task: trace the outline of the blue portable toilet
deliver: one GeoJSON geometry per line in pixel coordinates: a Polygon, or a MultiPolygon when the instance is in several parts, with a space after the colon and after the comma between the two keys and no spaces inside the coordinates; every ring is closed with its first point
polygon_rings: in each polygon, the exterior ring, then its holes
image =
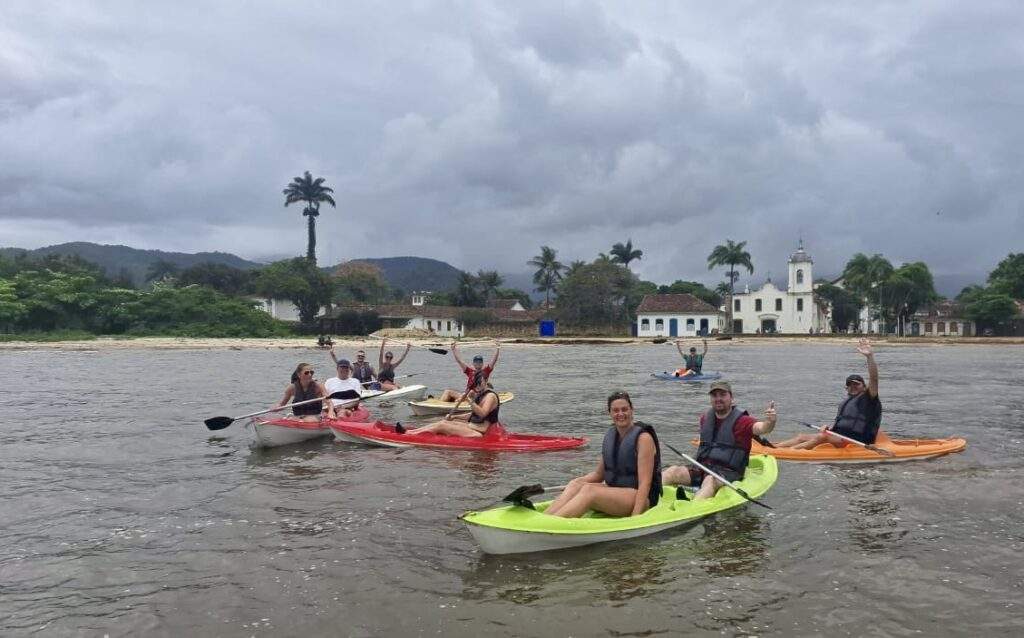
{"type": "Polygon", "coordinates": [[[541,320],[539,323],[539,336],[544,337],[552,337],[556,336],[556,320],[541,320]]]}

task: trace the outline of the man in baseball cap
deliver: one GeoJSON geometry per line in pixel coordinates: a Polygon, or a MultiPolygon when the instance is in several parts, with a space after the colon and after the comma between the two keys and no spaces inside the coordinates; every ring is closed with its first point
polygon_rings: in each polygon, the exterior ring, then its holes
{"type": "MultiPolygon", "coordinates": [[[[363,385],[358,380],[351,376],[351,363],[346,359],[338,359],[336,362],[337,376],[325,380],[324,384],[327,394],[332,394],[340,391],[353,390],[361,395],[363,385]]],[[[338,408],[344,403],[350,402],[351,400],[332,399],[333,405],[338,408]]],[[[351,413],[352,405],[344,411],[346,416],[351,413]]]]}
{"type": "MultiPolygon", "coordinates": [[[[766,435],[774,429],[777,419],[774,401],[769,402],[762,421],[758,421],[734,405],[732,388],[730,382],[718,380],[712,383],[709,390],[711,407],[699,419],[700,439],[696,460],[731,482],[742,479],[749,459],[752,438],[756,435],[766,435]]],[[[662,472],[662,484],[667,485],[673,484],[698,490],[693,500],[712,498],[724,484],[701,468],[680,465],[667,468],[662,472]]]]}
{"type": "MultiPolygon", "coordinates": [[[[495,351],[490,363],[484,366],[484,356],[477,354],[472,359],[473,366],[468,366],[460,357],[457,348],[457,343],[453,341],[450,349],[455,361],[467,378],[466,389],[467,392],[474,387],[474,381],[476,373],[483,373],[485,382],[489,379],[498,360],[500,352],[500,343],[495,340],[495,351]]],[[[446,389],[439,400],[452,402],[457,401],[463,394],[457,390],[451,389],[446,389]]]]}
{"type": "Polygon", "coordinates": [[[789,447],[797,449],[809,449],[824,443],[829,443],[838,448],[845,447],[849,442],[828,434],[833,431],[866,444],[874,444],[880,427],[882,408],[878,393],[878,368],[869,342],[865,339],[861,339],[856,351],[867,359],[869,377],[867,384],[860,374],[851,374],[845,379],[846,395],[838,410],[833,424],[822,426],[820,433],[803,434],[775,444],[776,447],[789,447]]]}

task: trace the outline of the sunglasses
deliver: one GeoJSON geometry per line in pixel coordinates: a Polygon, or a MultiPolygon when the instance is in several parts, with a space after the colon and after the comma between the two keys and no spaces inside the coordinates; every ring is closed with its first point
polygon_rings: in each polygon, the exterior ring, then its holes
{"type": "Polygon", "coordinates": [[[394,357],[391,355],[385,355],[385,359],[391,359],[394,357]]]}
{"type": "Polygon", "coordinates": [[[312,370],[307,370],[302,372],[303,375],[312,376],[314,373],[314,371],[312,370]]]}

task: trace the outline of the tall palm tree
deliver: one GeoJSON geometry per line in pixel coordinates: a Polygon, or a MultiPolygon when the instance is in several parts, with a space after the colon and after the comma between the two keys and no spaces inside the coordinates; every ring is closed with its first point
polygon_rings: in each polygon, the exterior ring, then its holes
{"type": "Polygon", "coordinates": [[[585,261],[581,260],[575,260],[567,266],[563,277],[569,277],[577,273],[582,268],[587,265],[585,261]]]}
{"type": "Polygon", "coordinates": [[[476,278],[479,283],[480,289],[484,297],[485,303],[492,300],[496,295],[498,290],[504,282],[503,279],[497,271],[486,271],[480,270],[477,274],[476,278]]]}
{"type": "Polygon", "coordinates": [[[479,282],[478,278],[468,272],[460,271],[454,297],[455,306],[480,306],[479,282]]]}
{"type": "Polygon", "coordinates": [[[533,276],[533,283],[537,286],[534,290],[546,293],[545,304],[546,308],[550,306],[550,292],[557,289],[558,284],[562,278],[562,272],[566,267],[557,260],[557,251],[549,246],[542,246],[540,255],[535,256],[526,263],[537,268],[533,276]]]}
{"type": "Polygon", "coordinates": [[[614,244],[610,252],[613,260],[624,265],[628,268],[630,261],[642,259],[643,251],[638,249],[634,250],[631,239],[628,239],[626,244],[618,243],[614,244]]]}
{"type": "Polygon", "coordinates": [[[729,298],[728,311],[729,319],[727,327],[729,333],[733,332],[733,297],[737,271],[736,266],[744,266],[751,275],[754,271],[749,252],[744,250],[747,241],[736,243],[727,238],[725,245],[717,245],[707,259],[709,271],[715,267],[725,265],[729,267],[729,298]]]}
{"type": "Polygon", "coordinates": [[[330,193],[333,193],[333,189],[322,185],[326,179],[321,177],[314,179],[309,171],[305,171],[303,177],[294,177],[292,181],[282,192],[286,197],[284,205],[286,207],[293,203],[302,201],[307,203],[303,213],[308,219],[308,234],[307,257],[312,263],[316,264],[316,244],[315,219],[319,214],[319,207],[322,202],[328,202],[333,208],[337,206],[330,193]]]}

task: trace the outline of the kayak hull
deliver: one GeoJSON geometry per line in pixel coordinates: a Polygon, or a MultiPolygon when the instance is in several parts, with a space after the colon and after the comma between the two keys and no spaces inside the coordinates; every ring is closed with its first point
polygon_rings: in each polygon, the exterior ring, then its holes
{"type": "MultiPolygon", "coordinates": [[[[256,447],[275,447],[294,444],[332,435],[329,423],[343,421],[337,419],[333,421],[325,419],[314,421],[305,421],[291,417],[272,419],[254,419],[249,421],[254,433],[256,447]]],[[[370,418],[369,413],[364,407],[360,407],[344,420],[364,421],[370,418]]]]}
{"type": "Polygon", "coordinates": [[[893,452],[893,456],[885,456],[854,444],[849,444],[843,448],[836,448],[827,442],[809,450],[795,450],[791,448],[771,448],[760,445],[756,440],[752,443],[751,454],[769,454],[777,459],[790,462],[844,464],[888,463],[931,459],[965,450],[967,442],[962,438],[928,439],[892,439],[880,431],[874,446],[893,452]]]}
{"type": "MultiPolygon", "coordinates": [[[[410,400],[408,404],[413,414],[417,416],[442,416],[450,412],[454,406],[456,402],[447,402],[432,398],[431,399],[415,400],[410,400]]],[[[504,404],[514,399],[514,394],[510,392],[502,392],[498,394],[500,404],[504,404]]],[[[470,411],[470,404],[468,400],[462,403],[456,413],[464,413],[470,411]]]]}
{"type": "Polygon", "coordinates": [[[718,372],[712,372],[704,373],[699,375],[677,376],[673,373],[669,372],[662,372],[660,373],[652,373],[651,377],[661,380],[689,383],[715,380],[721,378],[722,374],[718,372]]]}
{"type": "Polygon", "coordinates": [[[379,421],[372,423],[330,423],[337,440],[361,444],[400,448],[417,447],[444,449],[489,451],[530,452],[563,450],[579,447],[586,443],[588,439],[577,437],[566,437],[507,433],[502,430],[493,430],[483,437],[464,437],[429,433],[417,435],[396,433],[394,425],[379,421]]]}
{"type": "Polygon", "coordinates": [[[395,390],[385,392],[381,394],[373,395],[381,403],[397,399],[406,400],[418,400],[423,398],[427,392],[427,385],[416,384],[401,387],[395,390]]]}
{"type": "MultiPolygon", "coordinates": [[[[582,517],[569,519],[546,515],[542,512],[552,502],[537,503],[534,510],[515,505],[504,506],[479,512],[467,512],[460,517],[484,552],[492,554],[524,553],[562,549],[639,537],[694,523],[710,515],[744,504],[746,500],[728,487],[721,488],[714,498],[701,501],[675,499],[676,486],[665,486],[658,504],[643,514],[632,517],[612,517],[590,512],[582,517]]],[[[777,462],[772,456],[751,456],[744,478],[735,484],[754,498],[760,497],[774,484],[778,477],[777,462]]]]}

